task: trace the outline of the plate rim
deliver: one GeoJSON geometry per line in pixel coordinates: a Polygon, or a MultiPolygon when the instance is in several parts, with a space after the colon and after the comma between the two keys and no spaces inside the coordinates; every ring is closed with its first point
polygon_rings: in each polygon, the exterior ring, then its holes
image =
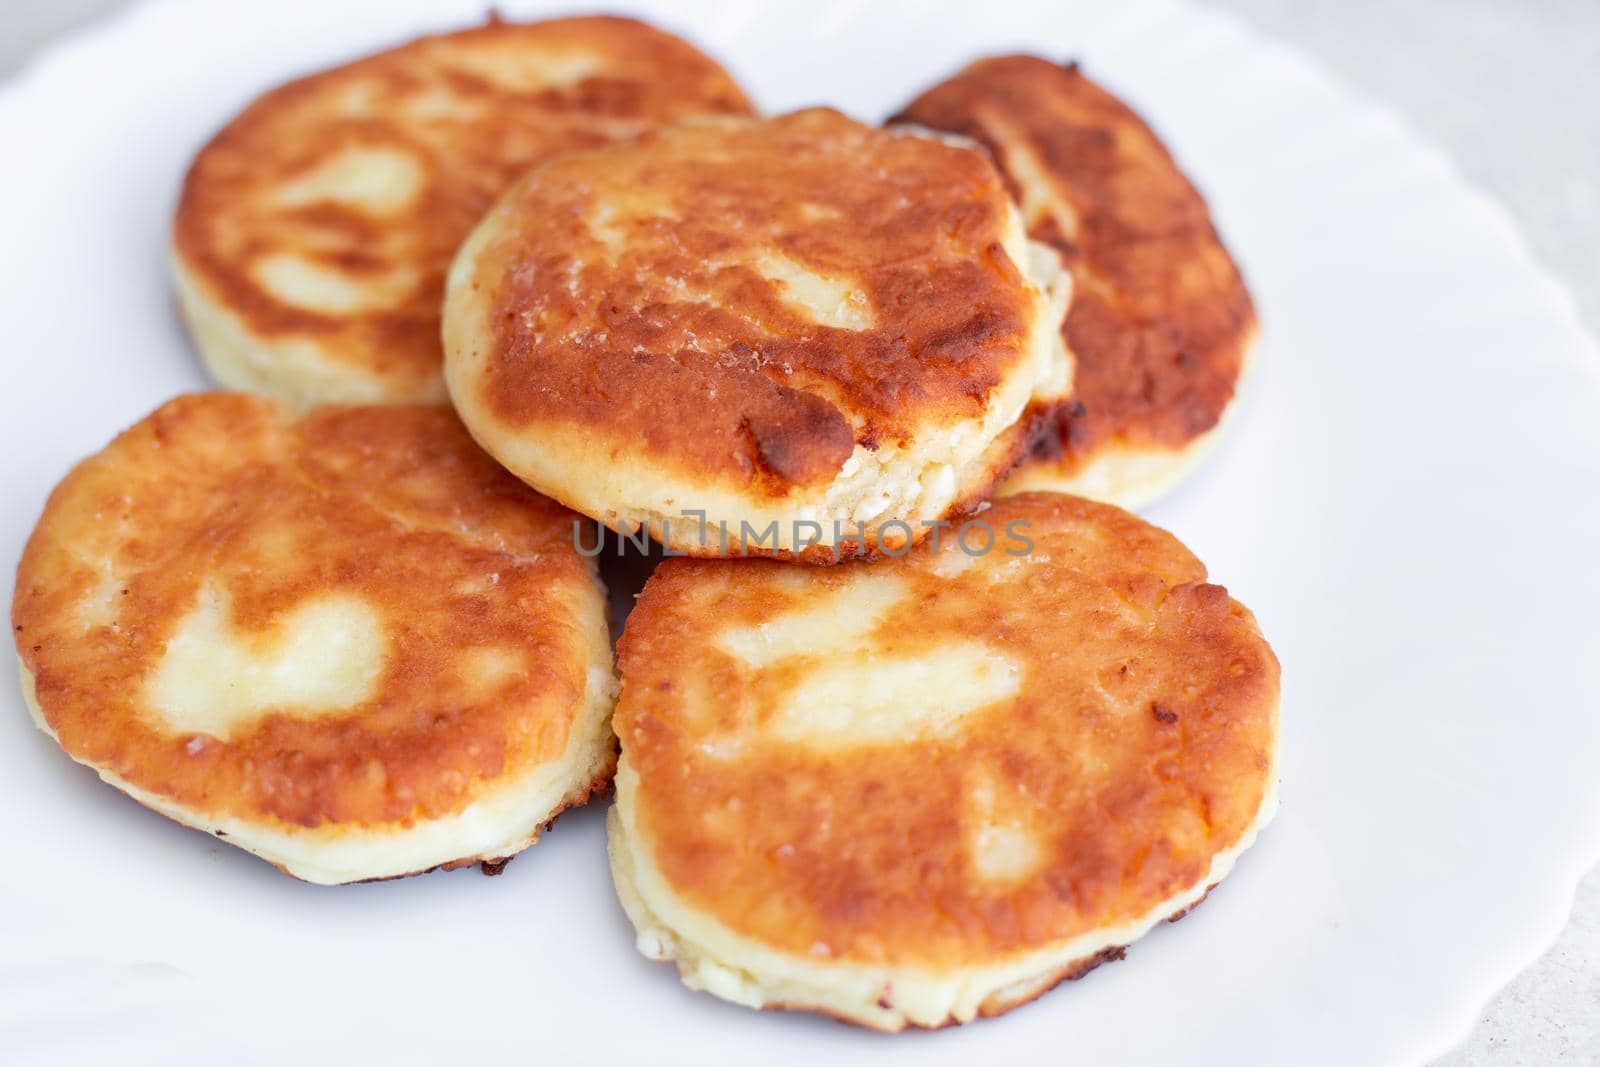
{"type": "MultiPolygon", "coordinates": [[[[1331,94],[1368,126],[1383,127],[1461,200],[1495,236],[1495,252],[1528,280],[1530,292],[1537,287],[1551,323],[1573,338],[1572,352],[1560,355],[1586,376],[1600,398],[1600,342],[1585,320],[1572,287],[1539,256],[1508,205],[1461,168],[1457,160],[1390,103],[1341,77],[1328,63],[1260,27],[1238,13],[1187,0],[1138,0],[1138,7],[1179,12],[1182,17],[1210,23],[1280,61],[1298,68],[1301,75],[1331,94]]],[[[1412,1049],[1425,1062],[1456,1049],[1473,1033],[1487,1004],[1552,947],[1571,920],[1580,883],[1600,866],[1600,779],[1596,780],[1588,806],[1576,820],[1563,857],[1546,875],[1543,907],[1532,901],[1521,922],[1500,923],[1499,952],[1485,952],[1468,993],[1455,998],[1458,1010],[1421,1022],[1413,1032],[1412,1049]]],[[[212,4],[214,0],[129,0],[121,7],[52,39],[0,81],[0,132],[12,121],[27,122],[27,98],[48,81],[51,72],[127,33],[138,22],[212,4]]],[[[596,5],[627,14],[628,3],[596,5]]],[[[659,11],[640,10],[640,17],[658,19],[659,11]]],[[[687,11],[668,25],[693,21],[687,11]]],[[[564,3],[555,14],[573,12],[564,3]]],[[[526,17],[515,10],[508,17],[526,17]]]]}

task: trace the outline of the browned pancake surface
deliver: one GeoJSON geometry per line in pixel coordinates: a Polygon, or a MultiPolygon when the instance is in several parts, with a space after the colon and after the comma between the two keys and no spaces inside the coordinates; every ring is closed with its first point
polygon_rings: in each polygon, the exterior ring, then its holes
{"type": "Polygon", "coordinates": [[[1063,332],[1076,360],[1076,404],[1063,415],[1061,433],[1040,443],[1041,456],[1071,474],[1093,461],[1099,449],[1114,444],[1176,450],[1215,426],[1230,401],[1256,321],[1250,295],[1213,226],[1206,204],[1153,131],[1132,110],[1071,65],[1063,67],[1029,55],[986,58],[922,94],[894,119],[970,136],[989,147],[1023,208],[1030,235],[1057,248],[1074,278],[1076,290],[1063,332]]]}
{"type": "Polygon", "coordinates": [[[504,434],[551,423],[593,431],[597,449],[640,439],[655,460],[703,478],[775,495],[832,481],[858,444],[872,450],[937,425],[981,415],[992,391],[1025,356],[1039,299],[1001,244],[1011,207],[1002,181],[984,154],[928,138],[887,133],[818,108],[764,121],[697,124],[646,135],[628,144],[553,161],[527,175],[489,217],[494,228],[472,271],[474,299],[487,300],[494,333],[459,343],[490,346],[483,374],[470,382],[471,401],[486,408],[504,434]]]}
{"type": "MultiPolygon", "coordinates": [[[[495,785],[563,752],[587,683],[596,591],[592,569],[572,548],[574,515],[522,486],[480,452],[448,410],[416,407],[322,408],[297,421],[276,402],[215,392],[172,400],[73,471],[53,494],[20,562],[13,612],[14,635],[22,663],[32,673],[44,719],[69,754],[196,813],[302,826],[392,824],[456,813],[495,785]],[[223,634],[194,666],[205,670],[221,656],[267,664],[292,645],[307,606],[355,604],[382,632],[380,667],[365,697],[348,708],[263,707],[217,735],[176,728],[150,698],[150,685],[185,621],[207,602],[221,604],[223,634]]],[[[218,684],[223,704],[242,671],[218,684]]]]}
{"type": "Polygon", "coordinates": [[[752,109],[740,89],[717,64],[682,40],[630,19],[585,16],[523,25],[494,21],[480,28],[425,38],[285,85],[257,99],[202,150],[187,176],[173,232],[176,253],[221,306],[267,343],[301,340],[380,379],[391,400],[441,398],[439,320],[445,272],[458,244],[497,196],[527,167],[550,156],[626,138],[650,127],[705,113],[746,114],[752,109]],[[312,302],[274,282],[281,264],[330,277],[312,302]]]}
{"type": "Polygon", "coordinates": [[[808,571],[768,562],[668,560],[657,569],[636,606],[619,646],[622,693],[615,720],[625,776],[636,775],[631,839],[687,906],[764,945],[811,960],[945,968],[978,964],[1139,920],[1175,897],[1206,885],[1213,859],[1251,834],[1270,792],[1277,717],[1278,663],[1252,618],[1173,537],[1115,508],[1055,494],[1025,494],[997,501],[983,516],[999,535],[995,550],[978,557],[925,544],[902,559],[808,571]]]}

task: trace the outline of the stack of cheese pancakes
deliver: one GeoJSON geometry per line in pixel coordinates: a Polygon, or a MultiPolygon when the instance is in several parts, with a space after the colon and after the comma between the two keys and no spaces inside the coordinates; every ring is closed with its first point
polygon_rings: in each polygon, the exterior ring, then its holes
{"type": "Polygon", "coordinates": [[[495,871],[559,812],[616,786],[608,837],[617,891],[647,956],[674,961],[687,984],[744,1005],[814,1010],[876,1028],[934,1027],[1004,1011],[1113,957],[1157,922],[1183,914],[1227,873],[1274,810],[1279,666],[1252,618],[1175,538],[1125,512],[1175,483],[1215,440],[1255,334],[1251,301],[1198,196],[1148,126],[1075,69],[1020,56],[984,60],[925,92],[883,127],[823,109],[760,117],[720,66],[681,39],[623,18],[574,18],[430,36],[273,89],[229,122],[194,160],[172,230],[177,296],[203,361],[227,391],[175,398],[78,466],[52,494],[20,564],[12,620],[30,708],[67,753],[140,802],[317,883],[344,883],[480,862],[495,871]],[[639,595],[613,657],[591,520],[671,549],[639,595]]]}

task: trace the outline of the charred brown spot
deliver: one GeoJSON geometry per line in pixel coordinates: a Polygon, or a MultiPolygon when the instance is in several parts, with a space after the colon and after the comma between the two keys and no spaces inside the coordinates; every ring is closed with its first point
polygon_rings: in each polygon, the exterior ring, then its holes
{"type": "Polygon", "coordinates": [[[788,483],[806,485],[830,481],[850,457],[854,444],[851,428],[841,412],[826,400],[794,390],[782,390],[780,396],[787,402],[747,416],[744,425],[754,442],[762,466],[788,483]]]}

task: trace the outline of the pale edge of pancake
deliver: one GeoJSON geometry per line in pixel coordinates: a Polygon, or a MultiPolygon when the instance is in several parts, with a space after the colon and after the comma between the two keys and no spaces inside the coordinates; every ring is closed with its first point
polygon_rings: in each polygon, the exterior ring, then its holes
{"type": "Polygon", "coordinates": [[[1201,466],[1217,446],[1237,407],[1238,391],[1255,364],[1259,333],[1253,330],[1246,341],[1234,393],[1215,426],[1176,449],[1131,446],[1121,441],[1110,441],[1098,448],[1088,465],[1072,474],[1062,475],[1057,463],[1047,460],[1027,460],[998,487],[996,497],[1034,491],[1050,491],[1085,497],[1135,511],[1149,506],[1173,491],[1201,466]]]}
{"type": "Polygon", "coordinates": [[[796,553],[799,522],[819,524],[819,545],[835,546],[834,523],[846,539],[858,535],[856,523],[866,523],[869,541],[876,526],[897,519],[912,525],[914,541],[927,532],[918,524],[943,519],[955,505],[998,475],[994,446],[1033,406],[1065,399],[1071,388],[1072,361],[1060,333],[1071,292],[1071,279],[1053,248],[1025,237],[1019,213],[1011,207],[1002,245],[1039,296],[1025,358],[991,395],[983,415],[955,425],[928,427],[904,448],[885,446],[873,451],[858,445],[832,483],[775,500],[659,468],[644,451],[613,459],[597,449],[592,429],[552,422],[508,430],[484,409],[477,395],[490,337],[486,299],[474,296],[472,277],[477,257],[494,232],[500,212],[493,209],[463,245],[450,271],[445,308],[445,380],[463,421],[483,448],[529,485],[617,531],[644,528],[668,547],[694,555],[718,554],[723,530],[733,551],[739,549],[742,524],[748,522],[758,535],[776,523],[776,554],[796,553]]]}
{"type": "Polygon", "coordinates": [[[224,388],[274,396],[302,410],[320,404],[444,403],[447,399],[442,377],[436,375],[419,388],[404,388],[373,370],[331,359],[323,347],[311,339],[296,337],[271,339],[258,336],[215,295],[211,287],[187,265],[175,248],[169,252],[179,310],[204,366],[213,379],[224,388]]]}
{"type": "MultiPolygon", "coordinates": [[[[575,708],[566,749],[555,759],[538,765],[479,797],[465,809],[443,817],[385,829],[299,826],[271,819],[249,820],[192,810],[171,799],[134,785],[120,776],[68,752],[75,760],[97,771],[102,780],[160,814],[257,855],[302,881],[330,885],[410,875],[443,865],[506,859],[536,843],[544,824],[567,805],[582,803],[609,767],[614,749],[611,718],[617,692],[603,589],[595,577],[596,595],[586,598],[584,625],[588,665],[585,690],[575,708]]],[[[31,671],[19,661],[22,693],[36,725],[59,744],[59,738],[46,722],[31,671]]]]}
{"type": "Polygon", "coordinates": [[[754,939],[740,935],[678,897],[641,847],[631,816],[637,775],[623,758],[616,777],[616,801],[608,814],[608,849],[615,888],[623,908],[636,931],[636,947],[654,962],[675,962],[685,986],[746,1007],[809,1010],[889,1033],[911,1026],[933,1028],[998,1014],[1033,999],[1107,950],[1126,946],[1193,906],[1230,873],[1237,860],[1271,820],[1277,809],[1277,761],[1275,752],[1256,819],[1230,848],[1216,853],[1206,874],[1135,920],[1104,928],[1032,952],[952,971],[826,962],[777,951],[754,939]]]}

